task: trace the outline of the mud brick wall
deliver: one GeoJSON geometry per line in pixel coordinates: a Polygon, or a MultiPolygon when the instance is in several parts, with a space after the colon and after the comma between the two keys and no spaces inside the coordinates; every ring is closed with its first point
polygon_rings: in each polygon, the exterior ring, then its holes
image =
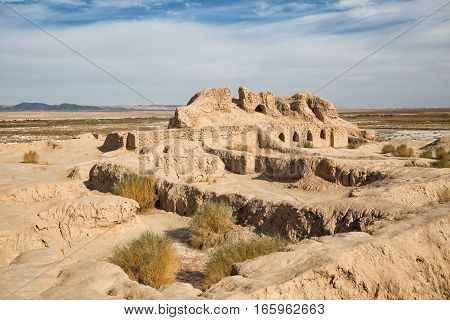
{"type": "Polygon", "coordinates": [[[139,149],[145,146],[147,146],[167,140],[178,139],[192,141],[202,141],[206,144],[212,143],[222,145],[228,145],[231,143],[256,144],[258,135],[258,128],[250,126],[222,126],[220,127],[192,128],[170,129],[161,129],[149,131],[135,132],[129,133],[134,135],[134,140],[138,143],[134,147],[139,149]]]}
{"type": "Polygon", "coordinates": [[[258,144],[260,134],[267,136],[272,140],[286,147],[300,146],[306,141],[310,141],[316,147],[322,147],[331,146],[337,148],[342,148],[347,146],[348,142],[348,135],[346,129],[326,126],[321,127],[310,123],[302,123],[297,125],[238,126],[228,126],[195,128],[161,129],[146,131],[117,132],[108,135],[103,146],[103,150],[108,151],[124,148],[138,151],[143,147],[147,146],[167,140],[176,140],[201,141],[207,144],[213,144],[225,147],[237,143],[244,145],[254,145],[258,144]]]}

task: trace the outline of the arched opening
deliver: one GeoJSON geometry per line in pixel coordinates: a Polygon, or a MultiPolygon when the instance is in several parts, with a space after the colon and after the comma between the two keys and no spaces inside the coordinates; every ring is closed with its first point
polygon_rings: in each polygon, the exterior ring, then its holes
{"type": "Polygon", "coordinates": [[[311,132],[311,131],[308,130],[307,135],[307,141],[313,141],[313,136],[311,132]]]}
{"type": "Polygon", "coordinates": [[[261,105],[259,105],[255,108],[255,112],[262,113],[264,113],[264,107],[261,105]]]}
{"type": "Polygon", "coordinates": [[[280,133],[279,138],[281,141],[285,142],[285,137],[284,133],[280,133]]]}
{"type": "Polygon", "coordinates": [[[293,137],[293,141],[295,142],[299,142],[300,141],[299,134],[296,132],[294,132],[293,137]]]}
{"type": "Polygon", "coordinates": [[[326,139],[326,131],[323,129],[322,128],[320,135],[321,139],[326,139]]]}

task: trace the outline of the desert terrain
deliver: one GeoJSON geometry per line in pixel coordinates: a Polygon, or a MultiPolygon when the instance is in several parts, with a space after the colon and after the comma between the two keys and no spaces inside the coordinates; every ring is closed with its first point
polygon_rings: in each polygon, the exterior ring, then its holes
{"type": "Polygon", "coordinates": [[[131,130],[150,130],[165,125],[173,112],[161,111],[133,111],[129,112],[0,112],[0,143],[5,143],[26,142],[51,139],[58,140],[72,139],[82,134],[88,133],[99,134],[107,134],[114,131],[131,130]]]}
{"type": "Polygon", "coordinates": [[[241,87],[235,99],[228,88],[204,89],[193,96],[187,105],[170,112],[83,114],[0,114],[0,299],[450,299],[450,109],[391,110],[337,110],[331,102],[309,93],[301,92],[288,97],[279,97],[269,92],[255,93],[241,87]]]}

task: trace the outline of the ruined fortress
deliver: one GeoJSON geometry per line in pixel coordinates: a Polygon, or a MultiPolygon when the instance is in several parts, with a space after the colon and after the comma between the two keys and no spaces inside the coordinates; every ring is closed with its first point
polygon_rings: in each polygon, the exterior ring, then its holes
{"type": "Polygon", "coordinates": [[[239,99],[233,99],[230,88],[220,88],[206,89],[199,92],[192,97],[186,106],[177,108],[174,117],[170,120],[168,128],[150,131],[114,133],[107,137],[104,147],[105,151],[122,148],[139,151],[144,147],[169,139],[178,139],[192,141],[200,141],[224,146],[235,143],[246,145],[252,145],[286,152],[293,147],[300,147],[307,141],[316,147],[346,148],[350,139],[373,139],[373,133],[358,129],[356,126],[340,118],[332,103],[318,96],[309,93],[301,92],[289,97],[279,97],[270,92],[254,93],[243,87],[239,87],[239,99]]]}

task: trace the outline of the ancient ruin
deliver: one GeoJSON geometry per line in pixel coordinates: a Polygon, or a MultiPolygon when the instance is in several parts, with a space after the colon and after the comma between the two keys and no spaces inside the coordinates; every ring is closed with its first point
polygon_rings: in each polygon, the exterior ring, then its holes
{"type": "MultiPolygon", "coordinates": [[[[380,153],[384,143],[375,140],[375,132],[361,129],[341,118],[332,103],[310,93],[301,92],[289,97],[278,97],[269,92],[255,93],[240,87],[236,99],[228,88],[204,89],[193,96],[186,106],[177,108],[167,127],[144,131],[113,132],[104,139],[88,135],[62,142],[39,142],[0,146],[0,170],[8,173],[1,184],[0,265],[0,297],[11,299],[334,299],[448,299],[450,290],[449,203],[450,169],[431,168],[432,159],[396,156],[380,153]],[[236,230],[241,237],[260,235],[282,238],[290,243],[285,250],[235,264],[231,274],[206,289],[195,286],[210,251],[194,250],[187,245],[190,219],[204,203],[212,200],[224,203],[231,208],[236,230]],[[182,261],[176,282],[156,289],[131,280],[119,267],[106,261],[111,249],[147,229],[170,235],[176,240],[177,252],[182,261]],[[156,178],[157,200],[153,214],[140,216],[138,202],[112,194],[117,183],[131,176],[149,174],[156,178]],[[26,165],[17,160],[30,147],[47,158],[48,164],[26,165]],[[39,273],[45,274],[41,281],[29,282],[39,273]],[[361,146],[353,150],[347,148],[356,143],[361,146]]],[[[437,145],[449,148],[447,139],[436,141],[391,141],[394,147],[408,142],[416,155],[437,145]]]]}
{"type": "Polygon", "coordinates": [[[347,147],[349,139],[374,139],[373,133],[358,129],[356,126],[340,118],[332,103],[310,93],[298,93],[290,97],[277,97],[270,92],[254,93],[241,86],[239,90],[239,99],[234,99],[229,88],[216,88],[202,90],[192,97],[186,106],[177,108],[174,117],[170,120],[168,128],[149,132],[135,132],[117,133],[109,136],[104,146],[105,151],[123,147],[130,150],[142,148],[165,139],[179,139],[217,144],[232,143],[246,143],[264,148],[270,148],[285,152],[291,147],[301,145],[306,141],[310,142],[317,147],[326,147],[343,148],[347,147]]]}

